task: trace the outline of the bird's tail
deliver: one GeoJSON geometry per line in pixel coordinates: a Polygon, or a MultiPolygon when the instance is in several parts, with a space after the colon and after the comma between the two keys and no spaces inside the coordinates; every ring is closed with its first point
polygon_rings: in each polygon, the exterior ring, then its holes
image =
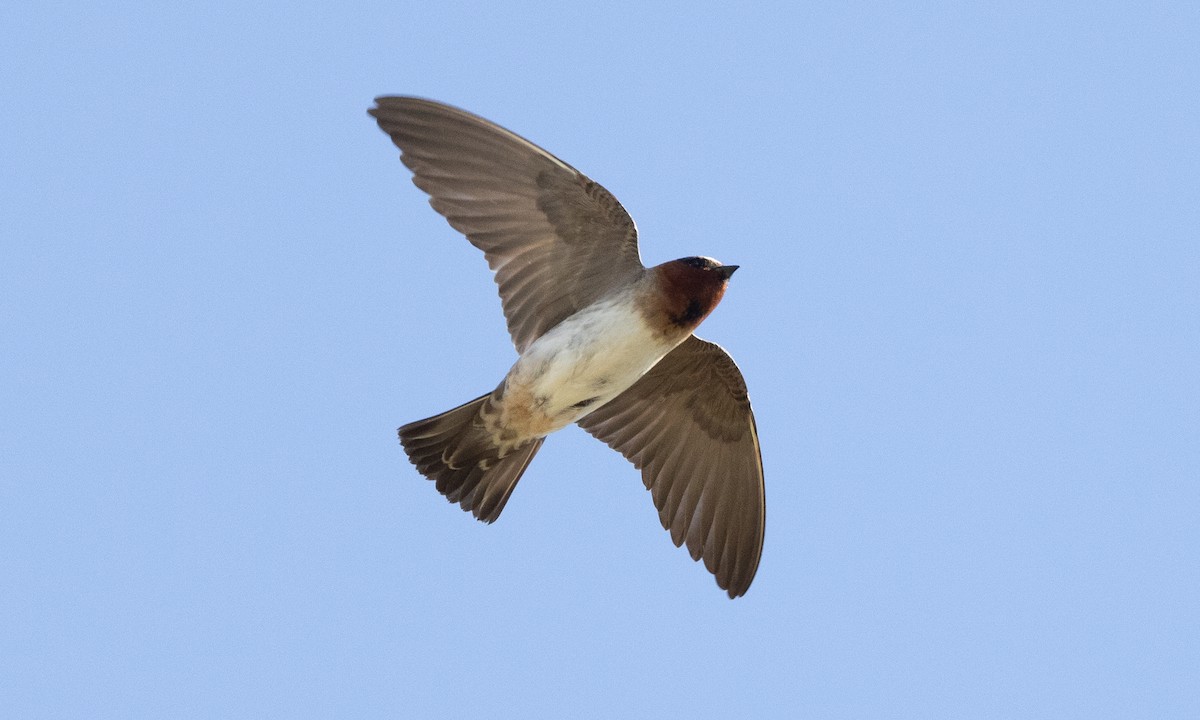
{"type": "Polygon", "coordinates": [[[488,394],[433,417],[406,424],[397,431],[407,456],[422,474],[436,483],[436,488],[450,501],[459,504],[464,511],[471,511],[477,519],[489,523],[497,519],[519,479],[542,444],[544,438],[537,438],[504,454],[484,425],[482,417],[493,394],[488,394]]]}

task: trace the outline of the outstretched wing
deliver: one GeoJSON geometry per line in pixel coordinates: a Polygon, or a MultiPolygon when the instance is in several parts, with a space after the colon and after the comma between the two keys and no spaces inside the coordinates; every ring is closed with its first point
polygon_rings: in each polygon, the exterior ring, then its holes
{"type": "Polygon", "coordinates": [[[765,497],[762,462],[755,424],[744,380],[734,361],[720,346],[692,336],[669,353],[628,390],[579,421],[581,427],[622,454],[640,469],[662,521],[677,547],[685,542],[693,559],[701,560],[731,598],[744,595],[753,580],[761,557],[765,523],[765,497]]]}
{"type": "Polygon", "coordinates": [[[576,310],[594,302],[614,286],[629,281],[645,270],[638,254],[635,224],[617,200],[604,188],[534,144],[478,116],[439,103],[411,97],[380,97],[369,112],[400,149],[402,162],[414,173],[414,183],[430,195],[430,205],[484,253],[498,284],[508,328],[519,352],[576,310]]]}

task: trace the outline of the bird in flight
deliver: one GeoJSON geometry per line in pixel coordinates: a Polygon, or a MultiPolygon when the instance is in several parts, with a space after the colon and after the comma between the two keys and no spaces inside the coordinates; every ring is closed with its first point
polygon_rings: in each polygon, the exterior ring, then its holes
{"type": "Polygon", "coordinates": [[[764,480],[758,437],[744,379],[729,354],[692,333],[719,302],[737,265],[724,265],[708,257],[686,257],[647,268],[641,263],[634,221],[609,191],[543,149],[487,120],[454,107],[416,97],[378,97],[369,112],[398,147],[416,185],[430,196],[430,205],[484,254],[493,272],[518,358],[496,389],[449,411],[399,427],[399,438],[411,462],[450,500],[488,524],[498,518],[515,486],[548,435],[574,422],[632,462],[639,470],[670,538],[704,564],[732,599],[746,593],[760,562],[765,522],[764,480]]]}

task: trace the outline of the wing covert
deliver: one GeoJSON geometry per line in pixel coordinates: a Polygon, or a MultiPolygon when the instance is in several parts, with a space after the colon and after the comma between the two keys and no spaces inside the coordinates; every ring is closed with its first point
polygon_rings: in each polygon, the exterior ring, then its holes
{"type": "Polygon", "coordinates": [[[413,173],[413,182],[430,196],[430,205],[484,253],[497,282],[510,334],[519,352],[563,319],[596,300],[617,284],[631,280],[644,270],[638,252],[635,224],[619,202],[604,188],[543,149],[489,121],[462,110],[428,100],[409,97],[380,97],[369,112],[401,151],[401,160],[413,173]]]}
{"type": "Polygon", "coordinates": [[[642,471],[644,483],[651,493],[661,521],[678,547],[685,542],[693,559],[701,560],[731,598],[745,594],[752,581],[760,561],[765,527],[765,494],[761,456],[755,423],[744,380],[734,361],[720,346],[692,336],[669,353],[632,387],[578,422],[581,427],[622,454],[642,471]]]}

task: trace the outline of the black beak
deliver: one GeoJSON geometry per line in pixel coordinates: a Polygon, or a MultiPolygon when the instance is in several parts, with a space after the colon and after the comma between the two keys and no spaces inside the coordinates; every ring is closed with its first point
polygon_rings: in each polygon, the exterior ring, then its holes
{"type": "Polygon", "coordinates": [[[722,274],[727,281],[740,266],[736,265],[724,265],[717,268],[716,267],[716,271],[722,274]]]}

